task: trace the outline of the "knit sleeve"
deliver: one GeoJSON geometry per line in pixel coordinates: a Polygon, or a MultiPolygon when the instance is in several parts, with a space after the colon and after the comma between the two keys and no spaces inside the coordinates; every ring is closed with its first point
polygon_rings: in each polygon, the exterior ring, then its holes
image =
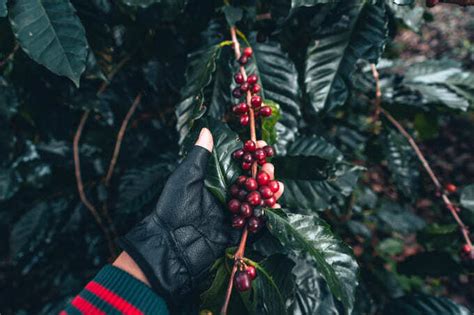
{"type": "Polygon", "coordinates": [[[118,268],[109,265],[104,267],[67,306],[60,314],[61,315],[92,314],[90,315],[115,314],[129,314],[133,315],[146,314],[169,315],[165,301],[157,295],[146,285],[132,276],[118,268]]]}

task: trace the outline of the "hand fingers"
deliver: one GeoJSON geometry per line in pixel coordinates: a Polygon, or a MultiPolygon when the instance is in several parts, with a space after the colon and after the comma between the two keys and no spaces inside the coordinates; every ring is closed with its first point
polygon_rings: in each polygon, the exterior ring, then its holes
{"type": "Polygon", "coordinates": [[[206,128],[202,128],[200,133],[198,139],[195,144],[196,146],[200,146],[204,148],[210,152],[212,152],[213,148],[213,138],[211,132],[206,128]]]}
{"type": "Polygon", "coordinates": [[[281,208],[281,205],[278,203],[277,203],[271,207],[276,209],[278,208],[281,208]]]}
{"type": "Polygon", "coordinates": [[[284,185],[283,183],[279,181],[278,184],[279,182],[279,189],[274,195],[277,200],[281,197],[284,191],[284,185]]]}
{"type": "Polygon", "coordinates": [[[262,167],[261,169],[267,173],[270,177],[270,179],[274,180],[274,168],[273,164],[269,163],[265,163],[262,167]]]}

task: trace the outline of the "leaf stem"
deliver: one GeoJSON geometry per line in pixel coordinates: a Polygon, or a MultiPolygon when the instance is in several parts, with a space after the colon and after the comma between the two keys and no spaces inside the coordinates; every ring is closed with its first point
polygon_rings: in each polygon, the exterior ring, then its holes
{"type": "Polygon", "coordinates": [[[372,71],[376,84],[376,100],[375,98],[376,113],[382,113],[387,119],[407,140],[427,173],[435,186],[437,191],[441,193],[441,197],[445,205],[457,223],[461,231],[466,243],[471,249],[471,255],[474,255],[474,251],[467,226],[462,221],[457,212],[459,211],[449,198],[444,189],[440,181],[432,169],[421,150],[411,135],[407,131],[388,111],[381,107],[381,97],[382,95],[379,80],[379,75],[377,70],[375,64],[371,64],[372,71]]]}

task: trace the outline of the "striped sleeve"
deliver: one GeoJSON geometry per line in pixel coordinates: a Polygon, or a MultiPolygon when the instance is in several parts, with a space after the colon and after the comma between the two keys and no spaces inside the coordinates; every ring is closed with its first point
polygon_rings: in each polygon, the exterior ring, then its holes
{"type": "Polygon", "coordinates": [[[165,301],[157,295],[146,285],[132,276],[118,268],[109,265],[104,267],[67,306],[59,315],[89,314],[94,315],[117,314],[124,314],[137,315],[146,314],[169,315],[165,301]]]}

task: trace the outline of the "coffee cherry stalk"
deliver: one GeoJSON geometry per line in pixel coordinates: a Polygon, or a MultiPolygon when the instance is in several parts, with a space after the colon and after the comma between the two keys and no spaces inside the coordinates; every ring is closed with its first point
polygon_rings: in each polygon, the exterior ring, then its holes
{"type": "Polygon", "coordinates": [[[241,52],[239,43],[237,39],[235,26],[230,28],[235,57],[239,65],[239,72],[232,77],[237,85],[232,92],[232,96],[236,99],[231,111],[236,115],[241,126],[249,126],[250,138],[244,142],[242,147],[233,152],[232,156],[240,165],[242,173],[229,188],[230,198],[226,206],[232,217],[232,227],[243,231],[239,245],[233,256],[234,262],[227,289],[225,301],[220,314],[226,314],[233,288],[241,292],[251,290],[252,282],[258,275],[255,266],[246,264],[244,255],[248,233],[258,233],[265,224],[264,209],[268,207],[273,207],[276,203],[276,194],[280,188],[279,182],[270,178],[271,176],[261,168],[275,153],[273,147],[266,145],[260,148],[256,136],[256,119],[264,119],[272,115],[272,108],[265,105],[260,95],[261,89],[258,76],[254,73],[247,76],[245,65],[253,60],[253,52],[251,47],[247,47],[241,52]]]}

